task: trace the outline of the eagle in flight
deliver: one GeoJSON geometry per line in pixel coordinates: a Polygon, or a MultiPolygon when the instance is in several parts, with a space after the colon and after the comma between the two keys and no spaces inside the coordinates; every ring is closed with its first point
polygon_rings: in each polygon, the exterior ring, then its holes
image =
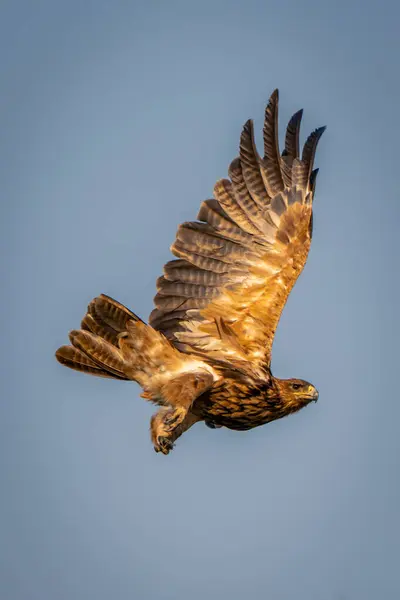
{"type": "Polygon", "coordinates": [[[318,169],[312,169],[318,142],[325,128],[315,129],[307,139],[300,155],[299,134],[302,111],[295,112],[286,130],[284,151],[280,154],[278,140],[278,91],[274,90],[267,105],[263,130],[264,158],[259,155],[255,144],[252,120],[247,121],[241,133],[239,155],[229,166],[229,179],[219,179],[214,188],[214,197],[202,203],[196,220],[179,225],[171,250],[176,258],[165,265],[163,275],[158,279],[155,306],[147,324],[122,304],[105,295],[100,295],[90,302],[80,328],[69,333],[70,345],[60,347],[56,353],[57,360],[67,367],[96,376],[135,381],[143,388],[142,397],[160,406],[151,420],[151,438],[156,451],[168,454],[178,437],[198,421],[203,421],[211,428],[226,427],[235,430],[248,430],[285,416],[318,399],[318,392],[312,384],[300,379],[278,379],[271,374],[271,348],[280,316],[289,294],[306,262],[312,237],[312,206],[318,169]]]}

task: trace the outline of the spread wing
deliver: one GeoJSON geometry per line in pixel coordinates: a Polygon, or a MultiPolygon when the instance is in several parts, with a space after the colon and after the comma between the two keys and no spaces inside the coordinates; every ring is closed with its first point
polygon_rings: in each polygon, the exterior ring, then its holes
{"type": "Polygon", "coordinates": [[[157,283],[156,307],[150,315],[150,324],[161,332],[182,352],[199,355],[207,362],[226,368],[235,368],[258,376],[269,368],[274,335],[280,316],[289,294],[306,262],[312,235],[312,204],[317,170],[313,170],[314,157],[318,142],[325,128],[316,129],[307,139],[300,158],[299,149],[299,131],[302,111],[297,112],[291,119],[287,128],[284,150],[280,156],[278,141],[278,90],[272,94],[265,112],[264,136],[264,158],[260,158],[255,145],[252,120],[245,123],[240,140],[240,155],[229,166],[229,179],[222,179],[214,186],[214,199],[203,201],[196,221],[180,224],[171,252],[179,259],[167,263],[157,283]]]}

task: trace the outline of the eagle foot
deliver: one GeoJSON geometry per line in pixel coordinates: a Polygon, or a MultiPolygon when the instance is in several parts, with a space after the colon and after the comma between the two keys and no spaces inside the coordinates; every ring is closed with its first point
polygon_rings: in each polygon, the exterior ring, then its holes
{"type": "Polygon", "coordinates": [[[163,407],[151,418],[151,437],[155,451],[166,455],[173,449],[175,439],[180,436],[177,434],[177,427],[181,424],[184,417],[186,416],[186,411],[180,408],[163,407]],[[183,418],[180,412],[184,412],[183,418]]]}
{"type": "Polygon", "coordinates": [[[154,448],[157,453],[161,451],[164,455],[168,455],[170,451],[174,448],[174,445],[172,441],[168,438],[164,436],[158,436],[154,445],[154,448]]]}
{"type": "Polygon", "coordinates": [[[166,430],[171,431],[177,427],[183,422],[186,417],[187,413],[187,409],[183,408],[184,407],[180,407],[172,410],[167,413],[164,418],[163,421],[166,430]]]}

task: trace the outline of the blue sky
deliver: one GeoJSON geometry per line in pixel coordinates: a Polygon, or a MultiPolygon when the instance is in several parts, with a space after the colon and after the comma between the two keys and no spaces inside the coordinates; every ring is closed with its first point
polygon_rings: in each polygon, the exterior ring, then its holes
{"type": "Polygon", "coordinates": [[[2,329],[1,460],[1,596],[8,600],[148,600],[202,600],[208,598],[292,600],[369,600],[398,598],[400,407],[397,388],[399,175],[398,158],[400,83],[399,7],[394,2],[250,1],[162,2],[3,1],[1,11],[0,175],[3,203],[1,226],[3,293],[2,329]],[[137,384],[86,377],[58,366],[52,354],[78,324],[90,299],[102,292],[110,294],[146,318],[151,311],[156,278],[160,275],[179,222],[191,219],[236,155],[242,124],[252,116],[260,133],[265,103],[275,86],[280,88],[280,132],[293,112],[304,106],[303,137],[320,124],[329,126],[319,145],[313,245],[307,265],[289,300],[278,329],[273,355],[273,374],[282,377],[301,377],[313,382],[320,391],[320,402],[289,418],[246,433],[194,427],[167,458],[154,454],[147,429],[153,408],[140,399],[137,384]]]}

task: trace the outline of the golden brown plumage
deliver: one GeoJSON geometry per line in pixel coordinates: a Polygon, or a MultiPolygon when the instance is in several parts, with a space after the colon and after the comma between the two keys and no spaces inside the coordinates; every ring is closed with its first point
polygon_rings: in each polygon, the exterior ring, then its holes
{"type": "Polygon", "coordinates": [[[239,155],[229,166],[229,178],[218,181],[214,188],[214,199],[203,201],[196,221],[180,224],[171,252],[178,258],[165,264],[163,276],[158,279],[155,306],[148,325],[125,307],[104,294],[92,301],[78,331],[70,333],[71,346],[63,346],[56,353],[57,359],[65,366],[98,376],[137,381],[143,388],[143,397],[162,406],[151,421],[151,437],[156,450],[168,454],[177,438],[197,421],[203,420],[211,427],[226,427],[239,430],[249,429],[295,412],[319,396],[313,385],[301,380],[281,380],[273,377],[270,370],[272,344],[279,319],[290,292],[306,262],[312,235],[312,203],[317,172],[313,167],[316,148],[324,128],[316,129],[307,139],[300,159],[299,132],[302,111],[295,113],[287,127],[284,151],[280,155],[278,141],[278,90],[272,94],[266,110],[264,128],[264,158],[260,157],[255,146],[252,121],[246,122],[241,136],[239,155]]]}

